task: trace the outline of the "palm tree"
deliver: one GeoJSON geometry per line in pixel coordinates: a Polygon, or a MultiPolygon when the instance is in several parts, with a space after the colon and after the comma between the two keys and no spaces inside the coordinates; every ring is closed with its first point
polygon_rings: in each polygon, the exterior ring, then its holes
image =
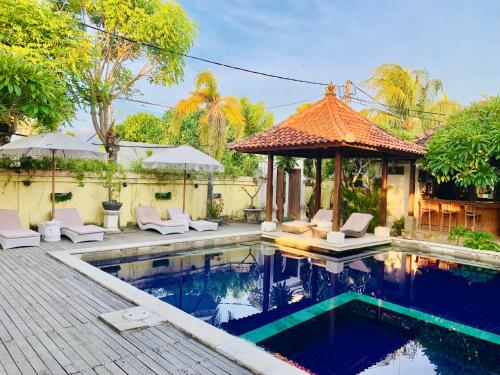
{"type": "MultiPolygon", "coordinates": [[[[244,133],[245,122],[241,112],[240,102],[236,97],[230,96],[222,96],[218,91],[218,85],[217,80],[213,73],[207,70],[198,74],[195,80],[195,89],[188,98],[179,101],[174,110],[172,126],[175,135],[179,134],[182,122],[188,116],[199,110],[203,111],[199,119],[198,133],[200,140],[201,147],[210,155],[219,160],[222,158],[230,131],[235,139],[240,138],[244,133]]],[[[212,173],[208,173],[207,202],[207,218],[212,204],[213,185],[212,182],[212,173]]]]}
{"type": "Polygon", "coordinates": [[[376,123],[380,125],[400,130],[404,130],[416,135],[420,134],[444,122],[445,118],[461,107],[457,101],[450,101],[443,90],[443,83],[439,80],[430,78],[427,71],[423,69],[410,70],[395,64],[382,64],[374,69],[372,76],[364,82],[365,86],[375,91],[375,100],[382,103],[381,107],[377,105],[369,109],[363,110],[362,113],[376,123]]]}
{"type": "Polygon", "coordinates": [[[188,116],[198,110],[202,110],[203,112],[199,120],[199,133],[200,141],[205,152],[217,159],[221,159],[226,145],[229,133],[233,132],[232,136],[237,139],[243,135],[245,122],[241,112],[240,102],[236,97],[230,96],[222,96],[218,91],[218,86],[217,79],[211,71],[205,71],[198,74],[195,80],[195,89],[188,98],[179,101],[174,110],[173,127],[173,131],[178,134],[183,120],[188,116]]]}

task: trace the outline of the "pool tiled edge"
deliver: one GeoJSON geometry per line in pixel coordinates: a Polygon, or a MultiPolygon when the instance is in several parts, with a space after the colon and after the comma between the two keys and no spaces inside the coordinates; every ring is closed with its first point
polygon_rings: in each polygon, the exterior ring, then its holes
{"type": "MultiPolygon", "coordinates": [[[[74,255],[78,253],[116,249],[118,246],[106,246],[102,248],[80,249],[49,252],[49,255],[82,274],[119,296],[136,305],[145,307],[166,319],[168,323],[210,348],[218,352],[238,364],[257,374],[279,375],[284,374],[304,374],[303,371],[281,360],[246,340],[233,336],[178,309],[87,263],[74,255]]],[[[127,247],[142,246],[150,246],[149,242],[140,244],[127,244],[127,247]]],[[[180,242],[188,241],[184,239],[180,242]]],[[[166,240],[161,243],[165,244],[166,240]]]]}

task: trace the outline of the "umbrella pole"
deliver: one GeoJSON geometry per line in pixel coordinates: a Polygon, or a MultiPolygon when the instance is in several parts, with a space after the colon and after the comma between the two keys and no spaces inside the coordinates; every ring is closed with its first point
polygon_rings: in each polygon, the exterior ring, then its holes
{"type": "Polygon", "coordinates": [[[184,169],[183,180],[183,213],[185,213],[185,203],[186,187],[186,177],[187,179],[186,173],[186,169],[184,169]]]}
{"type": "Polygon", "coordinates": [[[54,220],[55,216],[55,150],[51,150],[52,158],[51,162],[52,176],[52,192],[51,199],[52,203],[51,214],[51,219],[54,220]]]}

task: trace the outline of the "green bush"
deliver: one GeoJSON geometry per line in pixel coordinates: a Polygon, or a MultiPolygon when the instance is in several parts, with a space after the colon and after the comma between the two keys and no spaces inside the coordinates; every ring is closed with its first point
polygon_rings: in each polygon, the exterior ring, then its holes
{"type": "Polygon", "coordinates": [[[342,212],[341,212],[344,223],[353,212],[367,213],[373,215],[374,217],[370,223],[368,230],[373,231],[375,227],[379,225],[380,199],[380,190],[377,188],[369,189],[360,187],[348,188],[343,187],[342,190],[342,212]]]}

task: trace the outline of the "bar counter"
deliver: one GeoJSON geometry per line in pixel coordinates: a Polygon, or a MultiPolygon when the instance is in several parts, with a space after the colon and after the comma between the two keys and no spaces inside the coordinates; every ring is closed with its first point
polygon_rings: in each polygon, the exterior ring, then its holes
{"type": "MultiPolygon", "coordinates": [[[[476,228],[478,230],[489,232],[496,236],[500,236],[500,201],[478,201],[474,202],[470,201],[454,200],[448,200],[435,198],[422,199],[430,202],[432,210],[436,212],[436,214],[432,215],[431,224],[434,230],[440,230],[441,212],[443,203],[448,203],[452,204],[452,211],[458,213],[458,223],[456,223],[457,218],[452,218],[452,227],[457,226],[465,226],[465,205],[475,203],[476,207],[476,217],[480,217],[480,221],[476,228]]],[[[426,215],[424,215],[422,223],[422,229],[426,229],[428,224],[426,215]]],[[[468,219],[467,227],[470,229],[472,225],[472,219],[468,219]]],[[[419,215],[420,211],[421,201],[419,201],[419,215]]],[[[448,220],[446,215],[445,220],[446,225],[448,220]]],[[[445,228],[446,232],[449,228],[445,228]]]]}

